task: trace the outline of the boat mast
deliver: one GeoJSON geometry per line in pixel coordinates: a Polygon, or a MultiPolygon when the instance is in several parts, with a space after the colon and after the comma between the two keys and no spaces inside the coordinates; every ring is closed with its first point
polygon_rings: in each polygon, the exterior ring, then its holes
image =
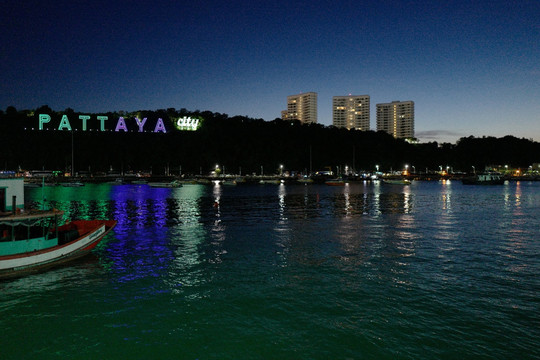
{"type": "Polygon", "coordinates": [[[71,167],[71,176],[73,179],[74,175],[74,147],[73,134],[73,130],[72,128],[71,135],[72,133],[71,140],[71,158],[72,162],[71,167]]]}

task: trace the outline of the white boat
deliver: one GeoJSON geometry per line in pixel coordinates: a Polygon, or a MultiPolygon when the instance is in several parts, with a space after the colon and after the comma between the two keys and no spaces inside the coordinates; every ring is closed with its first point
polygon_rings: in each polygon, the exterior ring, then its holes
{"type": "Polygon", "coordinates": [[[147,184],[151,187],[160,188],[174,188],[181,187],[182,185],[180,182],[175,180],[176,181],[168,182],[150,182],[147,184]]]}
{"type": "Polygon", "coordinates": [[[125,182],[123,178],[117,178],[113,181],[107,182],[107,184],[116,185],[121,185],[125,184],[125,182]]]}
{"type": "Polygon", "coordinates": [[[279,179],[265,179],[267,180],[261,179],[259,182],[259,184],[271,184],[278,185],[282,183],[283,182],[279,179]]]}
{"type": "Polygon", "coordinates": [[[80,187],[85,186],[85,184],[81,182],[64,182],[66,183],[61,183],[62,186],[67,187],[80,187]]]}
{"type": "Polygon", "coordinates": [[[462,179],[462,183],[465,185],[502,185],[505,181],[504,177],[500,174],[496,173],[484,173],[480,174],[476,174],[471,177],[467,177],[462,179]]]}
{"type": "Polygon", "coordinates": [[[411,183],[411,181],[407,179],[383,179],[383,184],[400,185],[410,185],[411,183]]]}
{"type": "Polygon", "coordinates": [[[21,178],[20,184],[13,178],[9,182],[0,180],[0,200],[4,198],[4,203],[0,203],[0,279],[16,277],[35,272],[84,256],[90,252],[117,223],[113,220],[76,220],[59,226],[63,212],[58,210],[36,210],[26,211],[21,208],[24,203],[24,191],[18,189],[23,187],[21,178]],[[10,208],[5,202],[11,194],[13,201],[10,208]]]}

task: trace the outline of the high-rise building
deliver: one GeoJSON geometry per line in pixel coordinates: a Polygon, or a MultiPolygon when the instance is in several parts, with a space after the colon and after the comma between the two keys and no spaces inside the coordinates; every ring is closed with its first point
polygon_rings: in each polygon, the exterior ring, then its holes
{"type": "Polygon", "coordinates": [[[304,94],[292,95],[287,97],[287,110],[282,111],[282,119],[291,120],[298,120],[302,123],[317,123],[317,93],[313,92],[303,93],[304,94]]]}
{"type": "Polygon", "coordinates": [[[362,130],[366,131],[370,129],[370,95],[350,95],[348,96],[334,96],[332,104],[333,118],[333,125],[337,127],[351,129],[362,130]]]}
{"type": "Polygon", "coordinates": [[[390,103],[376,104],[376,121],[377,131],[384,131],[392,135],[396,138],[414,138],[414,101],[393,101],[390,103]]]}

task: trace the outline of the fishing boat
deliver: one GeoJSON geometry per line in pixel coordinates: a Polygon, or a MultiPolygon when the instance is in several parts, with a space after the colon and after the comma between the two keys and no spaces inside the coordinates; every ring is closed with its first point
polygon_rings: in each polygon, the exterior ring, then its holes
{"type": "Polygon", "coordinates": [[[150,182],[147,184],[151,187],[158,188],[175,188],[180,187],[182,186],[181,182],[174,180],[176,181],[166,182],[150,182]]]}
{"type": "Polygon", "coordinates": [[[329,179],[325,181],[325,184],[331,186],[344,186],[346,182],[341,178],[336,178],[338,179],[329,179]]]}
{"type": "Polygon", "coordinates": [[[462,183],[466,185],[499,185],[504,184],[505,180],[501,174],[493,173],[483,173],[479,174],[475,174],[474,176],[468,177],[462,179],[462,183]]]}
{"type": "Polygon", "coordinates": [[[224,180],[220,182],[221,185],[230,186],[236,186],[237,184],[236,180],[224,180]]]}
{"type": "Polygon", "coordinates": [[[85,186],[85,184],[81,182],[75,181],[73,182],[65,182],[60,184],[64,187],[80,187],[85,186]]]}
{"type": "Polygon", "coordinates": [[[60,225],[63,212],[55,209],[49,210],[25,210],[21,208],[24,203],[24,189],[22,179],[6,179],[0,179],[0,279],[17,277],[36,272],[74,260],[88,254],[116,225],[116,220],[76,220],[60,225]],[[8,197],[12,198],[11,206],[6,205],[8,197]]]}
{"type": "Polygon", "coordinates": [[[407,179],[383,179],[383,184],[400,185],[410,185],[411,183],[411,181],[407,179]]]}
{"type": "Polygon", "coordinates": [[[125,183],[124,179],[122,178],[117,178],[113,181],[106,182],[108,183],[106,184],[117,185],[124,185],[125,183]]]}
{"type": "Polygon", "coordinates": [[[271,184],[278,185],[282,183],[283,182],[279,179],[261,179],[258,183],[263,185],[266,184],[271,184]]]}
{"type": "Polygon", "coordinates": [[[303,177],[298,179],[297,181],[300,183],[306,184],[310,184],[314,183],[314,180],[312,178],[305,176],[303,177]]]}

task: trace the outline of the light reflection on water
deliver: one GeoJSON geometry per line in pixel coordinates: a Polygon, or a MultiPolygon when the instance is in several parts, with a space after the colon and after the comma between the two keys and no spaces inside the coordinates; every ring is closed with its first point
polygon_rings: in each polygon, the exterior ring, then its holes
{"type": "MultiPolygon", "coordinates": [[[[230,226],[261,226],[265,224],[272,228],[282,253],[288,252],[287,248],[294,239],[297,221],[320,218],[319,224],[328,223],[329,227],[318,232],[351,243],[363,238],[374,239],[399,239],[397,248],[402,252],[401,256],[414,256],[418,241],[431,241],[427,246],[438,252],[440,259],[453,258],[463,245],[463,237],[472,237],[482,241],[496,233],[504,232],[514,250],[522,253],[528,244],[520,245],[525,237],[530,236],[536,231],[525,225],[535,217],[522,211],[523,202],[538,201],[529,195],[522,196],[522,186],[519,182],[514,186],[504,185],[502,198],[491,194],[484,196],[474,192],[469,197],[453,193],[456,186],[466,193],[469,189],[450,182],[440,182],[434,192],[417,192],[418,186],[394,186],[353,184],[338,188],[315,186],[291,186],[282,184],[274,187],[248,186],[228,187],[215,183],[210,187],[199,185],[188,185],[175,189],[152,188],[145,185],[132,186],[90,185],[86,188],[47,188],[48,205],[64,211],[67,219],[113,218],[118,221],[114,240],[106,249],[111,255],[111,267],[116,266],[133,276],[140,269],[138,276],[159,276],[160,271],[168,269],[169,262],[189,264],[188,269],[200,261],[204,245],[212,247],[209,261],[219,263],[227,253],[226,245],[230,226]],[[481,207],[494,207],[495,212],[502,212],[496,223],[484,212],[477,214],[473,222],[466,214],[474,204],[481,207]],[[358,226],[366,215],[370,221],[364,229],[358,226]],[[484,231],[474,231],[474,225],[484,226],[484,231]],[[126,264],[126,259],[138,258],[131,264],[126,264]],[[350,218],[354,219],[346,226],[341,226],[350,218]],[[436,198],[440,199],[440,206],[435,202],[436,198]],[[138,230],[146,235],[141,237],[138,230]]],[[[31,203],[35,207],[40,207],[39,190],[31,203]]]]}
{"type": "MultiPolygon", "coordinates": [[[[407,186],[376,184],[350,184],[339,188],[320,185],[188,185],[172,189],[157,189],[142,185],[88,185],[83,188],[46,188],[47,203],[66,212],[66,218],[114,218],[119,224],[95,254],[100,260],[77,275],[93,281],[81,282],[81,288],[99,283],[92,295],[103,304],[113,304],[137,318],[137,323],[123,318],[108,305],[114,328],[133,326],[132,337],[156,351],[155,357],[176,351],[169,343],[192,349],[194,358],[224,350],[207,338],[233,343],[236,357],[250,357],[240,349],[254,350],[256,341],[246,339],[246,333],[271,345],[272,350],[259,349],[263,354],[292,358],[300,352],[313,359],[324,353],[336,358],[356,358],[367,352],[374,358],[434,358],[466,352],[474,357],[519,358],[522,353],[513,345],[518,337],[523,353],[532,354],[539,346],[533,319],[538,318],[539,231],[537,218],[540,207],[540,184],[508,183],[499,187],[466,187],[457,182],[415,183],[407,186]],[[160,347],[151,347],[144,332],[158,334],[160,347]],[[205,346],[206,353],[198,353],[188,338],[205,346]],[[125,291],[118,300],[106,292],[118,294],[118,289],[125,291]],[[327,334],[339,334],[335,339],[327,334]]],[[[0,309],[16,315],[20,302],[12,299],[29,290],[19,281],[0,289],[10,294],[0,309]]],[[[40,287],[42,292],[64,290],[66,286],[77,286],[73,276],[67,275],[61,285],[40,287]]],[[[41,189],[28,191],[29,205],[41,206],[41,189]]],[[[7,329],[17,332],[15,315],[7,329]]],[[[117,334],[108,327],[99,327],[109,334],[117,334]]]]}

